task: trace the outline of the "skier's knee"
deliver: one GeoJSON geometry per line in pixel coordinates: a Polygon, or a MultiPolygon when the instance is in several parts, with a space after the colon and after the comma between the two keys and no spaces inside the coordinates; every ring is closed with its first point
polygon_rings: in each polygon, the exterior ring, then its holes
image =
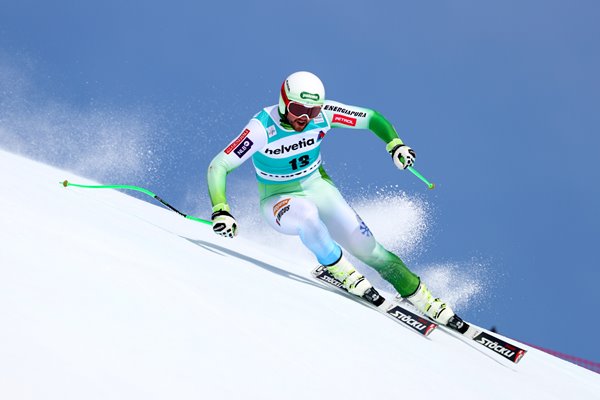
{"type": "Polygon", "coordinates": [[[306,211],[304,215],[302,215],[301,221],[302,229],[305,231],[319,231],[322,227],[322,223],[319,216],[317,209],[311,209],[306,211]]]}
{"type": "Polygon", "coordinates": [[[378,251],[378,244],[373,238],[372,240],[359,238],[358,240],[350,240],[344,243],[345,246],[351,254],[360,260],[364,263],[369,265],[377,262],[380,255],[378,251]]]}

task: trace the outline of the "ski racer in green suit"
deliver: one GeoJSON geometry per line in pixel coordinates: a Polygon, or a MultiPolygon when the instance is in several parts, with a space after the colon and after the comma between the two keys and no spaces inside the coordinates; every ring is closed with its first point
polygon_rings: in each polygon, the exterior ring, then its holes
{"type": "Polygon", "coordinates": [[[274,229],[284,234],[299,236],[302,242],[349,292],[358,296],[365,296],[372,287],[369,281],[359,273],[344,255],[345,250],[377,271],[386,281],[390,282],[402,297],[407,299],[421,311],[437,322],[446,325],[455,314],[446,303],[433,296],[419,277],[409,270],[403,261],[376,241],[368,227],[344,199],[322,167],[320,145],[330,128],[368,129],[383,141],[396,166],[403,170],[412,165],[416,156],[414,151],[403,143],[391,123],[379,113],[371,109],[347,105],[326,99],[322,81],[310,72],[301,71],[291,74],[282,84],[278,105],[267,107],[254,116],[230,144],[212,160],[208,170],[208,187],[212,205],[213,230],[221,236],[235,237],[238,227],[226,199],[226,177],[233,170],[249,159],[253,161],[259,186],[260,206],[263,216],[274,229]]]}

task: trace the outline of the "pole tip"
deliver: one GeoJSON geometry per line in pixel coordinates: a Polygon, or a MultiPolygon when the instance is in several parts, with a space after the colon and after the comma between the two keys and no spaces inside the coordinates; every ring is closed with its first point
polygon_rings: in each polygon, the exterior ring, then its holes
{"type": "Polygon", "coordinates": [[[64,180],[66,181],[62,182],[62,185],[65,187],[67,187],[69,183],[68,180],[64,180]]]}
{"type": "Polygon", "coordinates": [[[430,183],[428,186],[430,190],[434,189],[435,188],[435,184],[434,183],[430,183]]]}

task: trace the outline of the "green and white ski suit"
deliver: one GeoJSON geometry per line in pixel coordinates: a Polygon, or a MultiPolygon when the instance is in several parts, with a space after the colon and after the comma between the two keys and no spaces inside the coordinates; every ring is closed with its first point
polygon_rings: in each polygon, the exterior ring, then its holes
{"type": "Polygon", "coordinates": [[[320,114],[308,124],[302,132],[297,132],[281,118],[277,106],[267,107],[254,116],[244,128],[239,136],[211,161],[208,172],[208,185],[213,211],[229,210],[226,199],[226,175],[249,159],[253,161],[258,182],[262,214],[271,226],[279,232],[290,235],[298,235],[307,248],[311,250],[322,265],[331,265],[341,257],[341,247],[374,269],[404,297],[415,292],[419,284],[419,278],[409,270],[399,257],[388,251],[376,241],[368,227],[344,199],[322,167],[320,149],[321,142],[331,128],[369,129],[387,144],[388,151],[397,144],[402,143],[392,125],[379,113],[370,109],[346,105],[333,101],[326,101],[320,114]]]}

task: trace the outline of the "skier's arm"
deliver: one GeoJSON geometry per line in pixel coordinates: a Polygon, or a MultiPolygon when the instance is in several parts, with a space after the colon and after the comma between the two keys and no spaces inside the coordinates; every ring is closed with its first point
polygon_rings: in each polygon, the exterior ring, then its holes
{"type": "Polygon", "coordinates": [[[395,164],[401,168],[405,168],[414,162],[414,151],[403,143],[392,124],[380,113],[371,109],[343,104],[335,101],[327,100],[323,107],[323,112],[330,122],[333,128],[367,129],[371,131],[386,143],[386,150],[393,156],[395,164]]]}
{"type": "Polygon", "coordinates": [[[234,140],[222,151],[213,159],[209,166],[207,178],[209,195],[211,200],[212,208],[212,212],[225,211],[230,211],[226,196],[226,178],[228,174],[246,161],[257,151],[267,144],[267,135],[266,131],[260,122],[253,118],[244,128],[239,136],[234,140]]]}
{"type": "Polygon", "coordinates": [[[323,107],[323,112],[331,123],[332,128],[369,129],[387,144],[395,139],[400,140],[396,131],[392,124],[380,113],[372,109],[349,105],[330,100],[327,100],[323,107]]]}

